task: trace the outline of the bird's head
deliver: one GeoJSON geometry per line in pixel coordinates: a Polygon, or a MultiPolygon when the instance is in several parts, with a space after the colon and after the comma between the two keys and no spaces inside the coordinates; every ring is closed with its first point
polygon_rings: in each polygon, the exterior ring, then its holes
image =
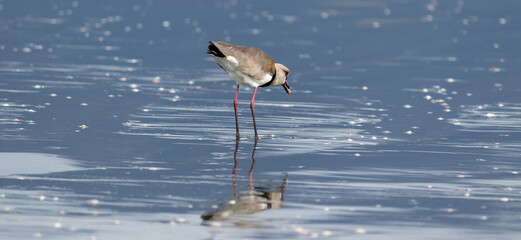
{"type": "Polygon", "coordinates": [[[276,63],[275,66],[277,75],[274,81],[273,85],[282,85],[285,91],[289,94],[291,94],[290,86],[289,85],[287,81],[287,77],[289,76],[290,72],[290,71],[287,67],[282,64],[276,63]]]}

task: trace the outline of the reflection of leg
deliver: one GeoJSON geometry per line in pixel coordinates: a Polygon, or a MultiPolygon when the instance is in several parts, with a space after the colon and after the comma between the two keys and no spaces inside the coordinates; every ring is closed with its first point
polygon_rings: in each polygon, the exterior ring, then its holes
{"type": "Polygon", "coordinates": [[[239,143],[239,138],[237,138],[236,141],[234,156],[234,165],[232,173],[233,174],[232,177],[233,195],[235,198],[236,196],[236,185],[237,167],[237,155],[239,143]]]}
{"type": "Polygon", "coordinates": [[[252,98],[250,105],[251,110],[252,114],[253,122],[255,133],[255,139],[258,139],[258,137],[255,118],[254,112],[255,102],[255,98],[257,90],[257,86],[256,88],[255,86],[252,98]]]}
{"type": "Polygon", "coordinates": [[[250,188],[250,192],[253,192],[254,188],[253,183],[253,178],[252,173],[253,175],[253,170],[255,162],[255,153],[258,141],[258,138],[255,138],[254,146],[253,149],[251,157],[252,159],[252,163],[251,167],[249,171],[249,176],[250,188]]]}
{"type": "Polygon", "coordinates": [[[289,182],[288,175],[287,171],[285,174],[285,179],[284,177],[283,184],[278,188],[280,188],[281,196],[281,200],[284,201],[284,195],[285,189],[289,182]]]}
{"type": "Polygon", "coordinates": [[[239,132],[238,115],[237,108],[238,103],[237,96],[238,98],[238,93],[240,85],[238,84],[237,83],[236,95],[235,93],[234,104],[235,115],[236,127],[236,138],[238,139],[240,137],[239,132]]]}

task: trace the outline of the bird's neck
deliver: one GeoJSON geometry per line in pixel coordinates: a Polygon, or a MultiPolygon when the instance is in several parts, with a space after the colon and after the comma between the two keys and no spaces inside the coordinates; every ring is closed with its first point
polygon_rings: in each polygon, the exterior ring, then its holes
{"type": "Polygon", "coordinates": [[[275,79],[276,77],[277,72],[275,68],[275,70],[274,73],[270,81],[260,86],[261,87],[266,87],[271,85],[275,79]]]}

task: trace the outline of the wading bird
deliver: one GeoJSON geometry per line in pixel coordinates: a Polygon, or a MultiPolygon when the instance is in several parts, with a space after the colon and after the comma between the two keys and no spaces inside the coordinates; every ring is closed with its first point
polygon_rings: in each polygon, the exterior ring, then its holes
{"type": "Polygon", "coordinates": [[[209,41],[210,44],[206,53],[212,55],[217,64],[231,76],[237,83],[237,87],[234,100],[234,104],[236,127],[236,135],[239,139],[239,129],[237,108],[238,102],[237,98],[240,85],[248,85],[254,87],[254,91],[250,105],[255,133],[255,138],[258,139],[258,135],[256,125],[254,112],[256,91],[258,87],[265,87],[277,85],[282,85],[287,93],[291,94],[290,86],[288,85],[287,80],[290,70],[285,66],[279,63],[275,63],[271,57],[260,49],[253,47],[238,46],[223,42],[217,42],[209,41]]]}

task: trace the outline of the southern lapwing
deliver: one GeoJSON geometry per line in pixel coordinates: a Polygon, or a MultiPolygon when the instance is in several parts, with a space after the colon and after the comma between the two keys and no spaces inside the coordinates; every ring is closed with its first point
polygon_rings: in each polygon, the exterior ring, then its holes
{"type": "Polygon", "coordinates": [[[282,85],[287,93],[292,94],[289,86],[287,80],[290,70],[284,65],[277,63],[267,54],[258,48],[233,45],[225,42],[217,42],[209,41],[210,44],[208,48],[207,53],[213,56],[218,65],[223,69],[237,82],[237,86],[234,101],[234,105],[236,125],[236,135],[239,139],[239,129],[237,109],[238,102],[237,98],[240,85],[249,85],[255,88],[250,105],[252,114],[255,133],[255,138],[258,139],[258,135],[256,125],[254,112],[256,91],[258,87],[265,87],[277,85],[282,85]]]}

